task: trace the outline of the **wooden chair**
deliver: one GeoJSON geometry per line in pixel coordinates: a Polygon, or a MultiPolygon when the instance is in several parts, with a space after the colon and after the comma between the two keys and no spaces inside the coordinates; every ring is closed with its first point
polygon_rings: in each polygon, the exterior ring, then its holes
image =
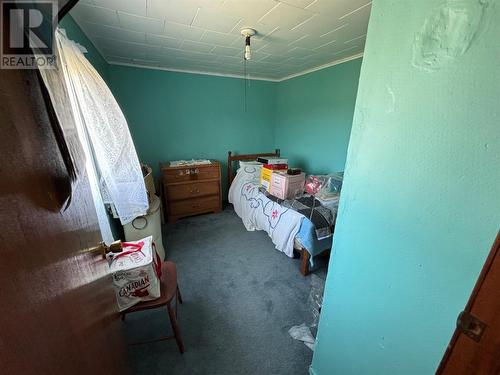
{"type": "Polygon", "coordinates": [[[124,321],[126,315],[135,312],[162,307],[166,305],[171,325],[174,333],[172,336],[168,336],[146,341],[132,343],[131,345],[135,345],[166,340],[171,339],[175,339],[181,355],[184,351],[184,347],[180,331],[177,320],[177,307],[178,303],[182,303],[182,299],[179,288],[177,284],[176,267],[173,262],[166,261],[162,263],[161,290],[161,297],[155,300],[141,302],[122,312],[121,315],[124,321]],[[175,312],[171,303],[175,296],[175,312]]]}

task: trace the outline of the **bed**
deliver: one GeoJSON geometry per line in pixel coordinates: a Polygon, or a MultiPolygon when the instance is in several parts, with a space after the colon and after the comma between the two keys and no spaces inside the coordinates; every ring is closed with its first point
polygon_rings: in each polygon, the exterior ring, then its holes
{"type": "Polygon", "coordinates": [[[294,256],[293,252],[294,248],[300,251],[301,257],[300,273],[305,276],[309,273],[310,267],[314,265],[314,257],[330,249],[332,245],[332,236],[318,241],[313,223],[306,217],[298,212],[270,199],[259,190],[260,165],[254,161],[260,156],[280,156],[280,150],[276,149],[273,153],[269,153],[238,155],[228,152],[227,168],[228,184],[228,200],[233,206],[236,213],[242,220],[247,230],[263,230],[267,232],[274,244],[277,250],[281,251],[290,257],[294,256]],[[235,163],[239,163],[238,167],[235,174],[235,163]]]}

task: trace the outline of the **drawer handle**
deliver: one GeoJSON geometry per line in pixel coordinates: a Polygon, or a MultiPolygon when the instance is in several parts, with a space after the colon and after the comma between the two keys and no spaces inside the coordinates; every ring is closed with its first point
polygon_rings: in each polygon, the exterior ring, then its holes
{"type": "Polygon", "coordinates": [[[200,204],[194,204],[193,203],[192,208],[199,208],[200,206],[200,204]]]}
{"type": "Polygon", "coordinates": [[[189,192],[192,194],[200,193],[200,190],[197,188],[192,190],[189,192]]]}

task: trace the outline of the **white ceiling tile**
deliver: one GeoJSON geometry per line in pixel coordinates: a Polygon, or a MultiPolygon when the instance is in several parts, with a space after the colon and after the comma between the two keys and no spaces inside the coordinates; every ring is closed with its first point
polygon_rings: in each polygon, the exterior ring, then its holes
{"type": "Polygon", "coordinates": [[[306,57],[312,54],[312,51],[307,49],[296,47],[287,52],[287,56],[294,57],[306,57]]]}
{"type": "Polygon", "coordinates": [[[85,32],[89,35],[100,37],[105,37],[113,39],[126,41],[133,42],[140,42],[144,43],[146,41],[146,37],[144,32],[133,31],[119,27],[110,26],[92,23],[84,22],[79,24],[85,32]]]}
{"type": "Polygon", "coordinates": [[[371,1],[367,0],[317,0],[306,8],[311,11],[322,14],[328,14],[333,16],[338,19],[368,4],[371,4],[371,1]]]}
{"type": "Polygon", "coordinates": [[[172,48],[179,48],[182,42],[181,40],[163,35],[152,34],[150,33],[146,33],[146,43],[149,44],[155,45],[172,48]]]}
{"type": "Polygon", "coordinates": [[[362,35],[349,39],[345,41],[344,40],[344,44],[356,44],[363,43],[366,38],[366,34],[362,34],[362,35]]]}
{"type": "Polygon", "coordinates": [[[199,42],[189,41],[184,41],[179,49],[183,50],[200,52],[205,53],[209,53],[216,47],[213,45],[199,42]]]}
{"type": "Polygon", "coordinates": [[[324,43],[314,49],[315,52],[319,52],[320,53],[325,51],[329,51],[334,49],[337,48],[338,45],[342,45],[341,44],[340,42],[336,40],[332,40],[324,43]]]}
{"type": "Polygon", "coordinates": [[[371,1],[358,7],[344,14],[343,16],[339,17],[339,20],[355,17],[361,14],[365,14],[370,12],[371,8],[371,1]]]}
{"type": "Polygon", "coordinates": [[[198,11],[199,7],[197,3],[184,0],[147,0],[147,16],[155,18],[164,18],[168,21],[190,25],[198,11]]]}
{"type": "MultiPolygon", "coordinates": [[[[263,59],[268,57],[269,55],[269,54],[264,52],[258,51],[252,51],[251,56],[251,60],[252,62],[259,61],[263,59]]],[[[241,58],[243,59],[243,52],[241,58]]]]}
{"type": "Polygon", "coordinates": [[[248,21],[256,21],[266,14],[270,10],[277,5],[277,2],[273,0],[254,0],[250,1],[234,0],[226,0],[223,4],[223,6],[218,9],[220,12],[228,16],[231,16],[238,19],[242,18],[248,21]]]}
{"type": "Polygon", "coordinates": [[[165,55],[175,57],[187,59],[192,59],[192,60],[197,62],[202,61],[214,61],[217,57],[218,56],[212,54],[206,53],[202,53],[194,51],[180,50],[165,48],[164,47],[163,51],[165,55]]]}
{"type": "Polygon", "coordinates": [[[134,58],[146,58],[147,54],[155,51],[159,51],[162,47],[157,46],[153,46],[142,43],[138,43],[126,42],[118,40],[108,38],[96,37],[96,43],[105,54],[110,54],[118,56],[122,56],[134,58]]]}
{"type": "Polygon", "coordinates": [[[220,32],[224,33],[228,33],[236,27],[240,21],[242,17],[235,17],[228,15],[209,9],[201,8],[197,15],[192,23],[193,26],[204,28],[208,30],[220,32]]]}
{"type": "Polygon", "coordinates": [[[71,13],[84,31],[109,61],[170,69],[201,71],[225,74],[243,74],[245,65],[243,60],[244,38],[239,31],[244,27],[257,29],[257,35],[251,38],[252,59],[246,63],[247,73],[251,76],[278,78],[293,74],[363,52],[371,6],[370,0],[80,0],[71,13]]]}
{"type": "Polygon", "coordinates": [[[321,38],[327,39],[338,38],[338,36],[341,31],[342,30],[350,26],[349,23],[343,23],[328,30],[323,33],[322,33],[318,36],[321,38]]]}
{"type": "Polygon", "coordinates": [[[259,19],[259,23],[266,25],[272,25],[276,26],[280,28],[289,30],[293,28],[314,16],[314,13],[288,5],[284,3],[278,3],[278,5],[259,19]]]}
{"type": "Polygon", "coordinates": [[[285,44],[272,43],[268,43],[258,50],[259,52],[263,52],[269,54],[283,55],[286,56],[287,54],[292,48],[285,44]]]}
{"type": "Polygon", "coordinates": [[[113,26],[120,26],[117,15],[117,11],[106,8],[85,4],[79,4],[73,8],[69,13],[78,21],[84,21],[101,24],[113,26]]]}
{"type": "Polygon", "coordinates": [[[311,4],[315,2],[315,0],[279,0],[280,2],[285,3],[289,5],[304,9],[311,5],[311,4]]]}
{"type": "Polygon", "coordinates": [[[197,27],[189,26],[182,24],[170,22],[166,21],[163,33],[164,35],[172,37],[186,40],[199,41],[204,33],[204,29],[203,29],[197,27]]]}
{"type": "Polygon", "coordinates": [[[228,64],[239,65],[243,66],[244,65],[244,61],[242,56],[223,56],[219,55],[214,61],[221,64],[228,64]]]}
{"type": "Polygon", "coordinates": [[[149,17],[145,17],[122,12],[118,11],[118,16],[120,23],[121,27],[128,29],[150,33],[154,33],[159,34],[163,32],[164,26],[165,21],[163,20],[149,17]]]}
{"type": "Polygon", "coordinates": [[[138,15],[146,16],[146,0],[93,0],[94,4],[100,6],[115,10],[117,10],[138,15]]]}
{"type": "Polygon", "coordinates": [[[216,32],[215,32],[207,30],[203,35],[200,40],[201,41],[207,43],[209,43],[221,46],[230,46],[234,41],[239,40],[243,38],[236,36],[238,35],[216,32]]]}
{"type": "Polygon", "coordinates": [[[112,46],[106,47],[102,47],[102,50],[105,55],[109,55],[120,56],[134,59],[139,58],[146,58],[146,54],[147,54],[146,50],[133,48],[123,49],[116,45],[112,46]]]}
{"type": "Polygon", "coordinates": [[[348,55],[352,55],[358,53],[361,49],[362,51],[362,46],[358,45],[346,45],[344,44],[340,45],[335,48],[332,48],[329,50],[318,51],[318,59],[322,59],[326,60],[331,61],[338,57],[340,55],[344,55],[347,53],[348,55]]]}
{"type": "Polygon", "coordinates": [[[282,56],[278,55],[269,55],[260,61],[273,64],[282,64],[286,62],[289,58],[289,57],[282,56]]]}
{"type": "Polygon", "coordinates": [[[211,53],[222,56],[236,56],[238,55],[243,56],[243,50],[238,48],[230,47],[219,46],[215,46],[214,50],[211,53]]]}

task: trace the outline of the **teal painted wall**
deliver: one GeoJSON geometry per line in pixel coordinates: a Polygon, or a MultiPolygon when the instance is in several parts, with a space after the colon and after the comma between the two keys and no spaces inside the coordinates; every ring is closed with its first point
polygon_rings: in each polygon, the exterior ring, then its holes
{"type": "Polygon", "coordinates": [[[344,170],[345,163],[353,116],[361,64],[361,58],[278,83],[276,116],[275,143],[289,159],[290,165],[302,168],[309,173],[328,173],[344,170]]]}
{"type": "Polygon", "coordinates": [[[212,158],[225,162],[229,150],[241,153],[261,152],[280,148],[283,155],[289,158],[292,165],[299,166],[312,173],[334,172],[344,169],[345,160],[354,109],[361,58],[349,62],[279,83],[259,81],[250,81],[247,91],[247,111],[244,107],[244,80],[238,79],[109,65],[108,70],[110,85],[127,118],[140,158],[152,166],[157,174],[159,161],[189,158],[212,158]]]}
{"type": "Polygon", "coordinates": [[[92,43],[83,32],[73,19],[69,13],[60,21],[59,27],[66,30],[66,34],[70,40],[72,40],[84,46],[88,51],[85,55],[90,62],[103,78],[107,81],[107,74],[108,64],[92,43]]]}
{"type": "Polygon", "coordinates": [[[458,313],[463,309],[500,225],[500,92],[499,3],[490,1],[394,1],[374,1],[361,73],[334,246],[326,286],[317,344],[312,363],[312,372],[318,375],[343,374],[433,374],[452,334],[458,313]],[[452,8],[457,5],[462,8],[459,12],[452,8]]]}
{"type": "Polygon", "coordinates": [[[271,82],[257,81],[250,81],[247,90],[247,107],[245,112],[245,81],[241,79],[183,73],[109,65],[108,70],[111,88],[126,117],[141,160],[151,165],[157,175],[159,162],[180,159],[203,158],[213,158],[225,163],[229,150],[241,153],[250,153],[266,151],[274,149],[275,91],[275,84],[271,82]]]}

